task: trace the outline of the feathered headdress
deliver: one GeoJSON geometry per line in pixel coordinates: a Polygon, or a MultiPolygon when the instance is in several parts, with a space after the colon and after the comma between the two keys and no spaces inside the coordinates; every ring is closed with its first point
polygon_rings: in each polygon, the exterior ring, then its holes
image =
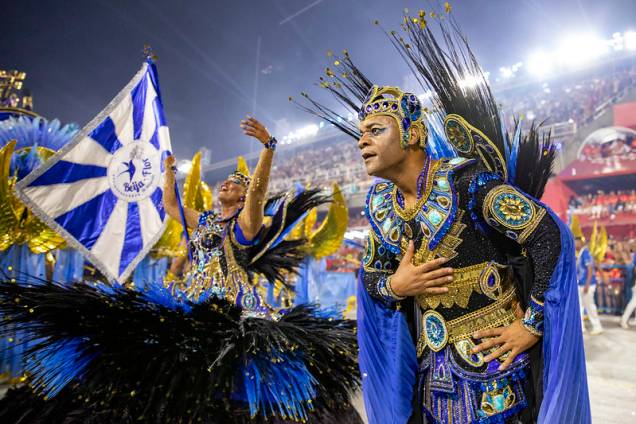
{"type": "MultiPolygon", "coordinates": [[[[430,92],[434,113],[442,118],[446,143],[463,156],[477,158],[492,172],[536,198],[540,198],[551,172],[555,151],[549,135],[541,135],[540,125],[532,124],[526,134],[522,135],[520,122],[516,123],[513,137],[509,137],[503,125],[500,112],[483,71],[454,18],[450,14],[450,6],[446,5],[445,14],[441,16],[433,12],[428,14],[421,10],[416,16],[409,16],[407,11],[400,31],[384,31],[425,91],[430,92]],[[426,19],[436,19],[440,35],[435,37],[426,19]]],[[[373,85],[345,52],[343,57],[334,57],[334,70],[327,68],[327,79],[321,78],[320,85],[328,90],[344,106],[359,115],[361,104],[366,109],[366,102],[373,85]]],[[[308,94],[302,93],[308,104],[300,105],[303,109],[328,121],[352,137],[360,137],[356,123],[313,99],[308,94]]],[[[436,150],[447,151],[448,147],[436,150]]]]}

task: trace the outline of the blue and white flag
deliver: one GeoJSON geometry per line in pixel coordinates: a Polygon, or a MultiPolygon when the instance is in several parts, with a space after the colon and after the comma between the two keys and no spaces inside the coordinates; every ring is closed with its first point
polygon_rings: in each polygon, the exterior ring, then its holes
{"type": "Polygon", "coordinates": [[[66,145],[41,166],[16,184],[15,193],[35,214],[66,239],[69,245],[77,249],[109,279],[123,282],[162,235],[167,217],[162,204],[163,184],[163,160],[171,150],[168,127],[164,115],[155,65],[149,59],[123,90],[85,127],[66,145]]]}

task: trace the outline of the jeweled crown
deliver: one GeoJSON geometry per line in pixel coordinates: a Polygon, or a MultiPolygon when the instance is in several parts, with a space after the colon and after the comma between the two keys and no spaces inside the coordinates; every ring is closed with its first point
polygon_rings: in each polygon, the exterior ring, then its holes
{"type": "Polygon", "coordinates": [[[426,142],[427,130],[426,126],[423,120],[424,115],[420,100],[414,94],[402,91],[399,87],[389,86],[381,87],[374,84],[359,110],[358,117],[361,122],[368,117],[372,115],[381,115],[390,116],[396,119],[400,131],[402,147],[406,147],[410,139],[410,129],[415,126],[420,135],[419,147],[424,148],[426,142]]]}

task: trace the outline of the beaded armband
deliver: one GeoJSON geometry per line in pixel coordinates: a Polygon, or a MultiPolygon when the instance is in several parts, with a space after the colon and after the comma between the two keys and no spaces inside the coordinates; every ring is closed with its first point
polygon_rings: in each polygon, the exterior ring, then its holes
{"type": "Polygon", "coordinates": [[[381,296],[385,298],[385,300],[392,303],[392,302],[404,300],[406,297],[396,295],[391,286],[391,276],[382,276],[378,281],[377,286],[378,292],[381,296]]]}
{"type": "Polygon", "coordinates": [[[516,241],[522,245],[534,231],[546,213],[545,209],[538,207],[529,199],[513,187],[508,185],[500,185],[490,190],[485,198],[482,211],[484,218],[488,224],[502,232],[508,237],[516,241]]]}
{"type": "Polygon", "coordinates": [[[272,136],[264,145],[265,148],[271,150],[276,150],[276,147],[278,142],[276,138],[272,136]]]}
{"type": "Polygon", "coordinates": [[[535,335],[540,337],[543,335],[544,323],[544,305],[540,302],[535,299],[531,295],[530,299],[529,304],[524,317],[522,321],[522,325],[531,333],[535,335]]]}

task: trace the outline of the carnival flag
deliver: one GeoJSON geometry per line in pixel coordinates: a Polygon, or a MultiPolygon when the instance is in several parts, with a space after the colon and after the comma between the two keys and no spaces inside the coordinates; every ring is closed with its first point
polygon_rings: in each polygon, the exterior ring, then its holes
{"type": "Polygon", "coordinates": [[[17,196],[40,218],[66,239],[69,245],[77,249],[109,279],[123,282],[163,234],[166,218],[162,203],[163,185],[162,181],[163,161],[171,149],[168,129],[163,110],[156,67],[149,58],[126,87],[85,127],[66,145],[41,166],[16,184],[15,189],[17,196]]]}

